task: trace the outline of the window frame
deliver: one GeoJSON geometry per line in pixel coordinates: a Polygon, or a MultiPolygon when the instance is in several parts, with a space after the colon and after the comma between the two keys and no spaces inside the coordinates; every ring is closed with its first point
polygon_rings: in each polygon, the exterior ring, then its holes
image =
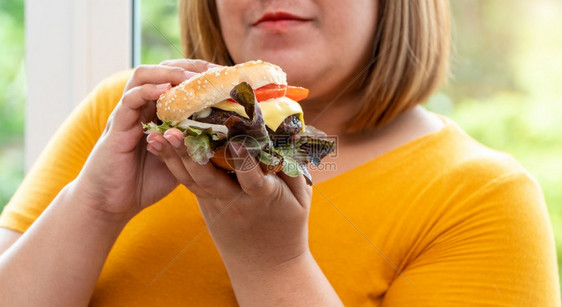
{"type": "Polygon", "coordinates": [[[50,1],[32,0],[25,0],[26,57],[27,89],[25,131],[25,170],[28,171],[59,126],[69,114],[95,86],[99,82],[113,73],[133,67],[139,61],[140,45],[138,30],[138,4],[136,0],[123,0],[119,1],[105,0],[54,0],[50,1]]]}

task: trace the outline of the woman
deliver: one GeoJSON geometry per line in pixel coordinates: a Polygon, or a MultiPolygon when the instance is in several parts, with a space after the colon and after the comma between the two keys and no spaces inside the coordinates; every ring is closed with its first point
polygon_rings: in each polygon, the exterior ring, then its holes
{"type": "Polygon", "coordinates": [[[449,305],[460,304],[555,305],[560,297],[552,235],[540,190],[521,167],[508,156],[486,148],[467,137],[449,120],[417,107],[433,92],[445,75],[449,45],[449,13],[446,1],[237,1],[181,1],[182,38],[186,57],[209,61],[176,60],[119,74],[102,83],[64,124],[1,216],[0,283],[2,305],[211,305],[386,305],[449,305]],[[338,137],[337,154],[323,162],[338,168],[329,170],[311,169],[315,187],[306,186],[304,179],[262,174],[258,169],[237,175],[237,182],[210,165],[197,165],[187,158],[178,130],[144,137],[140,124],[154,119],[154,100],[166,89],[215,64],[227,65],[257,58],[278,64],[288,73],[289,83],[310,88],[311,98],[302,103],[306,122],[338,137]]]}

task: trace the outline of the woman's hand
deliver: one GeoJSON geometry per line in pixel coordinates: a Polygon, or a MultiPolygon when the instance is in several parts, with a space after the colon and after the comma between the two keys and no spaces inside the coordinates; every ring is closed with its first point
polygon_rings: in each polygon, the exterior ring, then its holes
{"type": "MultiPolygon", "coordinates": [[[[157,201],[173,190],[178,185],[177,181],[165,165],[154,156],[146,152],[146,141],[141,123],[146,123],[155,119],[155,100],[165,91],[187,79],[198,72],[203,71],[214,65],[203,61],[188,61],[192,64],[184,68],[170,65],[159,65],[141,66],[136,69],[126,86],[122,97],[110,117],[105,130],[92,152],[83,169],[74,183],[86,204],[93,206],[94,212],[102,214],[102,216],[127,221],[143,209],[157,201]]],[[[189,60],[178,60],[186,62],[189,60]]]]}
{"type": "Polygon", "coordinates": [[[311,188],[307,185],[303,176],[294,178],[281,174],[263,173],[259,166],[248,169],[242,169],[242,164],[245,159],[253,159],[243,147],[230,142],[227,149],[231,151],[233,157],[239,157],[234,160],[237,180],[211,164],[200,165],[192,160],[188,155],[184,144],[182,132],[176,129],[170,129],[163,134],[153,133],[148,137],[149,141],[148,150],[161,158],[176,178],[196,195],[203,215],[213,239],[229,271],[233,266],[248,269],[260,269],[276,266],[309,253],[307,239],[307,221],[311,199],[311,188]]]}

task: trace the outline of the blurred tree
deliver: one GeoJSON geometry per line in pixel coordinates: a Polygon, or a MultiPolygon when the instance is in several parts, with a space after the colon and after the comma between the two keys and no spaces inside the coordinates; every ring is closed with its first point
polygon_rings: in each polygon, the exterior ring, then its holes
{"type": "Polygon", "coordinates": [[[179,40],[179,26],[177,14],[177,0],[172,0],[158,1],[140,0],[141,22],[141,63],[146,64],[156,64],[164,60],[183,57],[179,40]]]}
{"type": "Polygon", "coordinates": [[[499,90],[515,90],[513,75],[509,73],[510,69],[509,51],[513,49],[516,39],[510,20],[514,16],[519,15],[518,0],[479,1],[471,0],[457,0],[450,2],[453,13],[453,27],[454,49],[452,63],[453,78],[450,86],[446,92],[456,101],[465,97],[482,98],[489,97],[499,90]],[[506,10],[505,5],[509,5],[509,10],[506,10]]]}
{"type": "Polygon", "coordinates": [[[25,91],[24,40],[24,0],[2,0],[0,4],[0,44],[1,48],[0,67],[0,170],[0,211],[8,201],[15,190],[22,180],[24,167],[23,152],[24,113],[25,91]]]}
{"type": "Polygon", "coordinates": [[[562,112],[562,58],[560,54],[562,47],[562,2],[558,0],[498,0],[494,1],[476,0],[457,0],[451,2],[454,19],[454,35],[455,53],[452,64],[452,79],[442,92],[429,101],[428,107],[451,117],[471,135],[486,145],[512,154],[539,182],[543,189],[554,231],[558,255],[559,268],[562,268],[562,192],[560,188],[562,169],[562,122],[557,118],[562,112]]]}

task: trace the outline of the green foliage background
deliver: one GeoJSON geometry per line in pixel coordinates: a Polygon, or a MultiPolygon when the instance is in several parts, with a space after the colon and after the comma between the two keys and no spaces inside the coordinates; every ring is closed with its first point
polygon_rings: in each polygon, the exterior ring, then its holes
{"type": "MultiPolygon", "coordinates": [[[[511,153],[539,182],[543,188],[555,235],[560,265],[562,258],[562,123],[560,117],[562,113],[562,1],[556,0],[453,0],[451,4],[454,16],[453,33],[455,49],[452,64],[452,75],[449,83],[426,104],[427,108],[452,118],[472,136],[490,147],[511,153]]],[[[3,0],[0,5],[0,209],[7,202],[23,178],[23,141],[25,86],[23,0],[3,0]]],[[[182,57],[176,13],[176,1],[161,1],[141,0],[142,47],[142,63],[157,63],[165,59],[182,57]]]]}
{"type": "Polygon", "coordinates": [[[0,5],[0,209],[7,202],[23,178],[24,164],[23,154],[25,87],[24,42],[24,7],[23,0],[1,0],[0,5]]]}

